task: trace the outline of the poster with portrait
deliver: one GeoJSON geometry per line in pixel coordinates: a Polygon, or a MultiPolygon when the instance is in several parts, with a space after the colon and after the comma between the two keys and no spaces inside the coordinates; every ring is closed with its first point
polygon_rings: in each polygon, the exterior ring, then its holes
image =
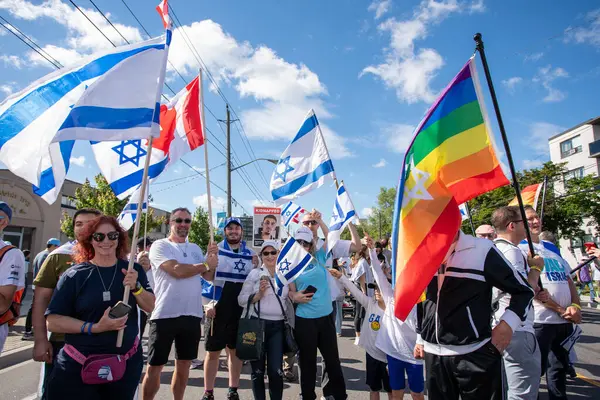
{"type": "Polygon", "coordinates": [[[274,240],[281,241],[281,208],[277,207],[263,207],[257,206],[254,207],[253,230],[253,246],[256,248],[260,248],[265,240],[274,240]]]}

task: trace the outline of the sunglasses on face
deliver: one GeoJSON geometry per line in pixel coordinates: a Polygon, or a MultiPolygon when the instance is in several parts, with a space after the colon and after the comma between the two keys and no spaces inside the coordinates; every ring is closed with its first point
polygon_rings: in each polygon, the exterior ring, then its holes
{"type": "Polygon", "coordinates": [[[114,231],[106,234],[98,232],[92,234],[92,239],[97,242],[102,242],[107,236],[110,241],[114,241],[118,239],[120,234],[116,231],[114,231]]]}
{"type": "Polygon", "coordinates": [[[189,224],[193,221],[192,220],[188,218],[184,219],[180,218],[177,218],[173,220],[172,221],[178,224],[185,223],[185,224],[189,224]]]}
{"type": "Polygon", "coordinates": [[[264,256],[273,256],[277,255],[278,252],[275,250],[273,251],[266,251],[261,254],[264,256]]]}
{"type": "Polygon", "coordinates": [[[303,225],[306,226],[316,225],[318,224],[317,221],[313,220],[308,220],[310,221],[303,221],[303,225]]]}
{"type": "Polygon", "coordinates": [[[304,247],[308,247],[312,246],[312,242],[309,242],[299,239],[297,241],[300,245],[304,247]]]}

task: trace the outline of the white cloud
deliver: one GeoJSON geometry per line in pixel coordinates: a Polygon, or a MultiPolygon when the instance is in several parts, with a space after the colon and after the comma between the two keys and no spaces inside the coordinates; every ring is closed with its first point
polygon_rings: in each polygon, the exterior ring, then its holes
{"type": "Polygon", "coordinates": [[[381,158],[379,162],[375,164],[372,165],[373,168],[382,168],[386,166],[387,165],[387,161],[383,158],[381,158]]]}
{"type": "Polygon", "coordinates": [[[546,122],[534,122],[529,125],[529,134],[524,143],[537,154],[549,154],[549,148],[548,139],[553,136],[565,130],[565,128],[561,126],[546,122]]]}
{"type": "Polygon", "coordinates": [[[531,169],[540,167],[543,165],[543,161],[536,159],[531,160],[527,159],[526,159],[522,162],[524,170],[525,169],[531,169]]]}
{"type": "Polygon", "coordinates": [[[361,210],[361,215],[360,213],[361,218],[367,218],[371,216],[373,212],[373,209],[369,207],[366,207],[361,210]]]}
{"type": "Polygon", "coordinates": [[[17,56],[13,55],[0,55],[0,61],[2,61],[3,62],[5,66],[9,66],[14,68],[16,69],[20,69],[27,64],[23,59],[17,56]]]}
{"type": "Polygon", "coordinates": [[[526,55],[525,54],[524,60],[525,62],[530,61],[534,62],[540,60],[544,55],[544,53],[542,52],[536,52],[538,53],[534,53],[526,55]]]}
{"type": "Polygon", "coordinates": [[[523,79],[520,77],[512,77],[510,78],[502,81],[502,83],[507,89],[510,93],[514,93],[515,91],[516,86],[522,83],[523,79]]]}
{"type": "Polygon", "coordinates": [[[442,56],[434,49],[429,48],[415,49],[415,41],[427,38],[431,26],[439,23],[452,14],[467,10],[471,12],[483,12],[483,5],[482,1],[466,2],[455,0],[423,0],[414,12],[412,18],[400,21],[395,18],[390,18],[381,23],[378,27],[379,31],[390,34],[390,46],[384,50],[385,62],[377,65],[371,65],[364,68],[360,75],[372,74],[382,80],[386,87],[395,89],[398,99],[410,104],[422,101],[431,103],[435,98],[436,92],[429,86],[436,73],[444,64],[442,56]]]}
{"type": "Polygon", "coordinates": [[[5,94],[6,96],[10,95],[15,91],[16,87],[17,87],[16,82],[7,82],[5,83],[0,85],[0,92],[5,94]]]}
{"type": "Polygon", "coordinates": [[[551,65],[547,65],[546,67],[539,68],[538,72],[532,82],[541,84],[546,89],[547,93],[543,100],[545,102],[558,102],[564,100],[566,93],[557,89],[553,86],[553,82],[557,79],[564,78],[568,78],[569,74],[563,68],[557,67],[553,69],[551,65]]]}
{"type": "Polygon", "coordinates": [[[386,148],[397,153],[404,154],[410,144],[414,134],[415,126],[406,124],[389,124],[381,127],[382,143],[386,143],[386,148]]]}
{"type": "Polygon", "coordinates": [[[81,156],[77,157],[71,157],[70,159],[70,163],[74,165],[76,165],[80,167],[84,167],[85,165],[85,160],[86,160],[84,156],[81,156]]]}
{"type": "Polygon", "coordinates": [[[566,42],[587,43],[600,48],[600,9],[595,10],[591,11],[586,15],[586,20],[590,22],[586,27],[570,27],[565,30],[566,35],[565,40],[566,42]]]}
{"type": "Polygon", "coordinates": [[[384,14],[388,12],[391,6],[391,0],[375,0],[368,6],[368,11],[373,11],[375,14],[374,18],[376,19],[380,19],[384,14]]]}
{"type": "MultiPolygon", "coordinates": [[[[211,196],[211,205],[213,211],[223,209],[227,206],[227,202],[225,198],[219,197],[211,196]]],[[[208,194],[203,194],[198,196],[193,197],[193,204],[198,207],[203,207],[206,211],[208,208],[208,194]]]]}
{"type": "Polygon", "coordinates": [[[470,13],[484,12],[486,9],[484,2],[484,0],[475,0],[470,4],[469,9],[470,13]]]}

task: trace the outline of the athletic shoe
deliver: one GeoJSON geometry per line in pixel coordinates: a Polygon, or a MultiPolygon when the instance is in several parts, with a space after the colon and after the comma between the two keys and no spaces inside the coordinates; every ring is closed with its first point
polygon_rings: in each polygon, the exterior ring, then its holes
{"type": "Polygon", "coordinates": [[[32,341],[34,340],[34,336],[32,332],[25,332],[22,337],[21,340],[26,341],[32,341]]]}
{"type": "Polygon", "coordinates": [[[202,368],[204,364],[204,360],[195,359],[193,360],[192,360],[190,369],[192,370],[197,369],[202,369],[202,368]]]}
{"type": "Polygon", "coordinates": [[[567,368],[567,373],[571,379],[575,379],[577,378],[577,374],[573,365],[569,365],[568,370],[567,368]]]}
{"type": "Polygon", "coordinates": [[[239,400],[239,393],[238,395],[237,391],[229,391],[227,395],[227,400],[239,400]]]}
{"type": "Polygon", "coordinates": [[[203,398],[202,396],[202,400],[214,400],[214,396],[213,393],[205,392],[203,398]]]}

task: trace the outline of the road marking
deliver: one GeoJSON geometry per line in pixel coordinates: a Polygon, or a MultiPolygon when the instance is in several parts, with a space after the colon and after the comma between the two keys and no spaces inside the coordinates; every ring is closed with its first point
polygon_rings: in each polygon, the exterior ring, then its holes
{"type": "Polygon", "coordinates": [[[20,400],[34,400],[38,398],[37,392],[33,394],[28,396],[23,398],[23,399],[20,400]]]}
{"type": "Polygon", "coordinates": [[[578,378],[584,381],[597,387],[600,387],[600,382],[590,378],[584,376],[578,373],[577,374],[577,378],[578,378]]]}
{"type": "Polygon", "coordinates": [[[29,360],[6,368],[0,370],[0,375],[13,370],[24,366],[30,363],[36,362],[33,360],[29,360]]]}

